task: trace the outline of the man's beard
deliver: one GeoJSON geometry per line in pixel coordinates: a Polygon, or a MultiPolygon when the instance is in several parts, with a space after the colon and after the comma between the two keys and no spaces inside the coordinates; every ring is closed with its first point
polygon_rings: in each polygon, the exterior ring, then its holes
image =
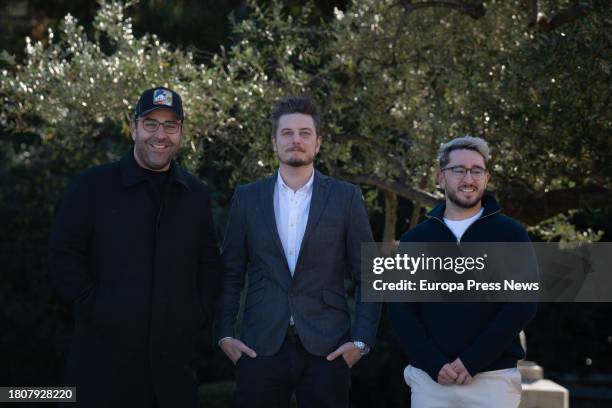
{"type": "Polygon", "coordinates": [[[310,156],[307,156],[304,158],[294,156],[290,156],[288,159],[282,160],[280,161],[283,162],[283,163],[292,167],[300,167],[310,165],[314,160],[314,155],[310,156]]]}
{"type": "Polygon", "coordinates": [[[478,195],[472,199],[468,201],[460,199],[457,194],[456,190],[452,190],[448,189],[445,193],[451,202],[461,208],[466,209],[470,209],[475,207],[481,200],[484,194],[484,190],[478,191],[478,195]]]}
{"type": "Polygon", "coordinates": [[[141,136],[137,128],[137,140],[134,145],[134,153],[142,163],[139,165],[144,165],[146,169],[156,171],[165,167],[176,157],[179,151],[180,141],[179,144],[175,144],[169,138],[167,141],[163,140],[158,141],[168,145],[168,150],[164,161],[157,160],[163,155],[158,156],[154,150],[148,146],[150,143],[154,143],[159,140],[155,136],[146,139],[141,136]]]}

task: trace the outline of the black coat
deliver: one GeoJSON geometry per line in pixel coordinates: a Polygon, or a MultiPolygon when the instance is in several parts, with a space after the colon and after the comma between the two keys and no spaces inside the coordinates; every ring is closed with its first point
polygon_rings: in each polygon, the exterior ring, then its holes
{"type": "Polygon", "coordinates": [[[49,269],[63,298],[74,305],[75,327],[72,349],[67,368],[67,383],[75,385],[78,407],[150,407],[154,397],[159,407],[197,407],[197,383],[192,365],[193,352],[198,336],[211,319],[214,299],[219,290],[221,265],[211,212],[209,192],[202,182],[172,162],[163,202],[159,201],[155,188],[130,152],[118,162],[92,168],[79,176],[72,184],[60,208],[50,239],[49,269]]]}

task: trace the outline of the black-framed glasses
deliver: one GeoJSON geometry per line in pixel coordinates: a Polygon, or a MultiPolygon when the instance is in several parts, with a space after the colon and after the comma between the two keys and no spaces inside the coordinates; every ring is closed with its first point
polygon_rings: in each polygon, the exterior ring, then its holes
{"type": "Polygon", "coordinates": [[[469,172],[473,179],[478,181],[482,180],[482,179],[487,172],[487,169],[477,166],[470,168],[469,169],[463,166],[454,166],[448,167],[441,169],[441,171],[447,171],[447,170],[451,172],[452,177],[458,180],[462,180],[469,172]]]}
{"type": "Polygon", "coordinates": [[[169,121],[161,122],[155,119],[151,118],[147,118],[143,119],[137,119],[142,121],[143,126],[144,130],[152,133],[157,131],[160,125],[162,125],[164,129],[167,134],[174,134],[178,132],[181,128],[181,122],[177,121],[169,121]]]}

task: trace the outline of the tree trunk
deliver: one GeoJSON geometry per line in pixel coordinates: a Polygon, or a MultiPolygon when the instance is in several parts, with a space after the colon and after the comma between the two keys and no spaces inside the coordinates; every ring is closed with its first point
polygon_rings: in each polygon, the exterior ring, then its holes
{"type": "Polygon", "coordinates": [[[415,202],[414,201],[414,206],[411,217],[409,225],[409,229],[413,228],[418,224],[422,207],[422,206],[415,202]]]}
{"type": "MultiPolygon", "coordinates": [[[[608,186],[594,185],[583,185],[570,188],[560,189],[543,192],[532,191],[522,186],[518,188],[508,185],[494,191],[494,195],[498,198],[504,213],[528,225],[535,225],[544,220],[572,209],[592,207],[597,208],[606,208],[611,201],[612,193],[608,186]]],[[[367,175],[354,175],[342,174],[341,177],[354,183],[371,185],[384,192],[386,197],[388,191],[418,203],[426,207],[432,207],[443,202],[443,196],[439,196],[403,183],[381,179],[375,176],[367,175]]]]}
{"type": "Polygon", "coordinates": [[[383,234],[383,242],[388,242],[392,243],[396,241],[395,233],[397,218],[397,207],[398,203],[397,196],[395,193],[385,190],[383,190],[384,195],[385,199],[385,222],[383,234]]]}

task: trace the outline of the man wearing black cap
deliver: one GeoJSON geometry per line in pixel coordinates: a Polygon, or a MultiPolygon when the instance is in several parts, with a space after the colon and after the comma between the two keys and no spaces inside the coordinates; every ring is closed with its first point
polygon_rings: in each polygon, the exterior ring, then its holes
{"type": "Polygon", "coordinates": [[[73,344],[66,371],[66,384],[76,386],[77,407],[197,407],[197,383],[191,363],[196,340],[208,325],[220,280],[221,264],[212,217],[209,192],[202,182],[184,170],[173,160],[180,147],[184,115],[180,96],[172,90],[159,87],[144,92],[138,102],[131,126],[134,148],[119,161],[89,169],[75,179],[61,205],[50,239],[49,268],[60,294],[73,306],[75,319],[73,344]]]}

